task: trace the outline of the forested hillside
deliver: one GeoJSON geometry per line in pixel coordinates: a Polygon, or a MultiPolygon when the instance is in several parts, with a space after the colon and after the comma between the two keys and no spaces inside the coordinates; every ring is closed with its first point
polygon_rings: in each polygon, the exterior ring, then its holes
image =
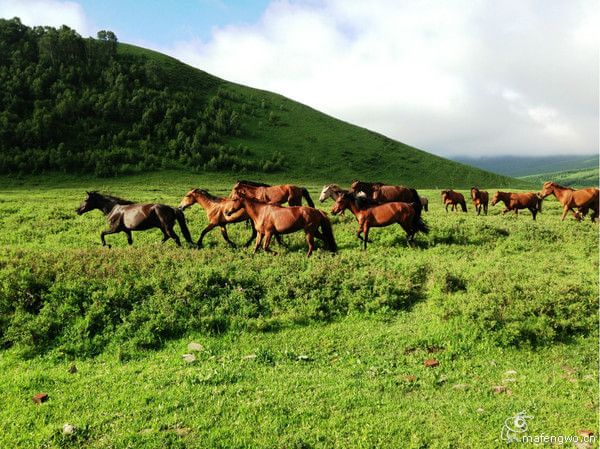
{"type": "Polygon", "coordinates": [[[102,175],[172,166],[179,163],[198,169],[246,168],[272,170],[278,168],[278,160],[257,162],[250,161],[244,148],[232,148],[222,144],[224,136],[232,136],[241,134],[241,110],[232,109],[232,93],[219,88],[220,81],[207,74],[190,79],[170,81],[162,67],[154,60],[137,55],[117,52],[117,37],[111,32],[98,32],[98,39],[83,38],[70,28],[26,27],[17,19],[0,21],[0,86],[0,172],[37,172],[49,170],[92,172],[102,175]]]}
{"type": "Polygon", "coordinates": [[[169,168],[199,172],[220,171],[255,173],[279,172],[303,178],[344,182],[359,178],[424,187],[526,186],[527,182],[498,175],[438,157],[362,128],[341,121],[279,95],[227,82],[162,54],[118,42],[111,31],[100,31],[97,39],[82,37],[69,28],[26,27],[17,18],[0,22],[0,173],[23,174],[46,172],[91,173],[102,177],[169,168]]]}

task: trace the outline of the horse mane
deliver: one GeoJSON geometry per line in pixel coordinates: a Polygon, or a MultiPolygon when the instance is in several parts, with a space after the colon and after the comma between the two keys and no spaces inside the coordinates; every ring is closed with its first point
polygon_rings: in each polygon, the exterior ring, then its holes
{"type": "Polygon", "coordinates": [[[258,182],[246,180],[238,180],[237,183],[242,185],[254,187],[271,187],[271,185],[269,184],[258,182]]]}
{"type": "Polygon", "coordinates": [[[384,183],[380,182],[372,182],[358,181],[354,181],[360,185],[372,188],[379,188],[385,185],[384,183]]]}
{"type": "Polygon", "coordinates": [[[218,197],[210,193],[206,190],[198,188],[195,188],[193,191],[202,195],[206,197],[210,200],[216,202],[221,202],[225,200],[227,198],[218,197]]]}
{"type": "Polygon", "coordinates": [[[115,202],[120,205],[126,205],[135,204],[135,202],[133,201],[128,200],[112,195],[107,194],[103,194],[97,191],[90,191],[92,192],[87,192],[91,195],[95,195],[115,202]]]}
{"type": "Polygon", "coordinates": [[[553,181],[550,181],[550,184],[557,188],[562,189],[574,191],[575,189],[571,188],[573,187],[565,186],[561,185],[553,181]]]}

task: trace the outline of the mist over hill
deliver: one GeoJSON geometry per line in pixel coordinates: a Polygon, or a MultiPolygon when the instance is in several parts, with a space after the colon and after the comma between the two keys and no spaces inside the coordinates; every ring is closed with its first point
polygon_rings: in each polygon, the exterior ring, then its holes
{"type": "Polygon", "coordinates": [[[501,174],[518,177],[532,175],[565,171],[573,171],[598,168],[599,162],[599,158],[598,154],[581,155],[566,155],[544,156],[498,156],[480,157],[458,156],[452,159],[460,162],[501,174]]]}

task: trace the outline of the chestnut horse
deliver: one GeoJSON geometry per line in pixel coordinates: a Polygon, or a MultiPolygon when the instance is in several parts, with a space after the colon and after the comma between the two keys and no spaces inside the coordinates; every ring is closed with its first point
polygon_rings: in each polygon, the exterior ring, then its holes
{"type": "Polygon", "coordinates": [[[230,195],[230,199],[239,199],[242,194],[249,198],[253,198],[261,202],[280,205],[287,202],[289,206],[301,206],[303,196],[310,207],[314,207],[314,203],[311,198],[306,188],[294,186],[289,184],[283,185],[270,186],[252,182],[242,181],[238,181],[234,186],[230,195]]]}
{"type": "Polygon", "coordinates": [[[441,192],[442,201],[445,206],[446,212],[448,212],[448,206],[451,205],[451,211],[458,210],[457,205],[461,206],[463,212],[467,212],[467,208],[464,196],[460,193],[450,189],[446,189],[441,192]]]}
{"type": "MultiPolygon", "coordinates": [[[[183,210],[197,203],[204,209],[209,223],[202,231],[197,243],[197,247],[201,249],[204,236],[215,227],[219,226],[223,237],[230,246],[235,247],[235,243],[230,240],[227,232],[226,225],[232,223],[236,223],[249,220],[249,217],[245,211],[241,210],[237,213],[229,216],[224,213],[232,200],[228,198],[217,197],[202,189],[197,188],[190,191],[183,197],[179,205],[179,209],[183,210]]],[[[244,246],[248,246],[256,236],[256,232],[253,227],[251,236],[244,246]]]]}
{"type": "Polygon", "coordinates": [[[365,207],[360,204],[360,198],[357,198],[354,193],[349,192],[339,197],[332,209],[332,214],[337,215],[342,213],[349,208],[357,220],[359,225],[357,236],[363,242],[362,245],[365,250],[367,249],[369,231],[371,227],[383,227],[397,223],[403,228],[406,233],[409,244],[413,244],[415,232],[420,232],[426,233],[430,232],[428,228],[421,218],[421,202],[408,203],[402,202],[389,202],[381,204],[376,204],[369,207],[365,207]]]}
{"type": "Polygon", "coordinates": [[[542,205],[543,199],[541,195],[529,192],[527,193],[514,193],[497,191],[493,196],[491,203],[494,206],[501,201],[505,203],[505,209],[501,212],[503,214],[514,209],[515,215],[518,215],[518,209],[530,209],[533,219],[535,221],[537,213],[542,211],[542,205]]]}
{"type": "Polygon", "coordinates": [[[556,197],[563,207],[563,213],[560,220],[564,220],[569,211],[572,211],[576,219],[579,220],[591,209],[593,212],[591,216],[592,221],[597,221],[599,210],[599,188],[588,188],[576,190],[562,186],[556,183],[548,181],[544,183],[540,193],[544,198],[552,194],[556,197]],[[576,213],[573,209],[579,207],[579,213],[576,213]]]}
{"type": "Polygon", "coordinates": [[[295,232],[300,230],[304,230],[309,249],[306,256],[311,256],[314,249],[314,236],[324,241],[327,249],[333,252],[337,252],[337,246],[334,237],[331,224],[326,214],[319,210],[311,207],[298,206],[282,207],[277,205],[263,203],[251,198],[245,197],[244,193],[239,193],[237,199],[231,202],[226,214],[231,216],[243,208],[251,219],[258,234],[254,250],[256,254],[264,239],[263,249],[267,252],[273,252],[269,249],[271,237],[295,232]]]}
{"type": "Polygon", "coordinates": [[[477,213],[479,216],[483,208],[483,210],[486,216],[488,212],[489,193],[486,191],[479,190],[477,187],[471,187],[471,197],[477,213]]]}
{"type": "Polygon", "coordinates": [[[349,192],[356,194],[364,192],[368,198],[380,203],[391,202],[404,202],[409,203],[416,202],[420,202],[420,198],[416,190],[402,186],[386,185],[379,182],[369,183],[371,182],[354,181],[352,184],[349,192]]]}
{"type": "Polygon", "coordinates": [[[133,242],[131,232],[158,228],[163,232],[163,243],[171,237],[179,247],[181,246],[180,239],[174,231],[174,222],[178,222],[185,239],[189,244],[193,244],[192,239],[186,224],[183,212],[176,208],[162,204],[138,204],[114,196],[101,194],[95,191],[87,192],[87,196],[76,211],[78,216],[95,209],[99,209],[106,216],[110,229],[101,232],[100,236],[103,246],[107,246],[105,239],[105,235],[123,232],[127,234],[127,240],[130,246],[133,242]]]}

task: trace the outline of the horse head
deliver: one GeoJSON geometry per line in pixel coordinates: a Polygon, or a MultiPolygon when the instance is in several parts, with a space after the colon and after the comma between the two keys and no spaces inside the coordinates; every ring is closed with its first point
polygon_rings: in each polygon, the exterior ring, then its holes
{"type": "Polygon", "coordinates": [[[496,191],[493,196],[491,201],[491,205],[494,206],[502,199],[503,193],[504,192],[496,191]]]}
{"type": "Polygon", "coordinates": [[[339,196],[334,205],[331,211],[332,215],[339,215],[339,214],[343,215],[345,211],[349,206],[351,201],[354,201],[354,195],[350,191],[339,196]]]}
{"type": "Polygon", "coordinates": [[[540,195],[544,198],[553,193],[554,193],[554,190],[556,186],[557,188],[557,184],[551,181],[545,181],[543,185],[541,192],[540,190],[540,195]]]}
{"type": "Polygon", "coordinates": [[[197,189],[193,189],[186,193],[186,194],[182,199],[178,207],[181,211],[191,206],[196,202],[195,199],[195,195],[199,193],[200,193],[200,189],[195,188],[197,189]]]}
{"type": "Polygon", "coordinates": [[[331,184],[327,184],[329,185],[324,185],[321,192],[319,198],[320,203],[324,202],[327,198],[331,197],[331,193],[333,185],[331,184]]]}
{"type": "Polygon", "coordinates": [[[81,215],[94,209],[98,208],[98,199],[99,195],[97,191],[86,191],[86,196],[78,208],[75,210],[78,215],[81,215]]]}

